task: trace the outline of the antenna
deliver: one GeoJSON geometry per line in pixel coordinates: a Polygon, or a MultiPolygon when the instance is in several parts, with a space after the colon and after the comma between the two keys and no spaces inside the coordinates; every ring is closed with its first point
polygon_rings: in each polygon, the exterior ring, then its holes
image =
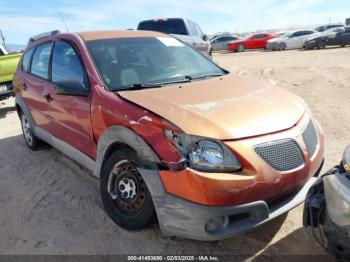
{"type": "Polygon", "coordinates": [[[69,30],[63,16],[61,13],[62,12],[58,12],[59,15],[62,21],[67,32],[69,32],[69,30]]]}
{"type": "Polygon", "coordinates": [[[7,50],[6,43],[5,44],[5,39],[1,30],[0,28],[0,36],[2,40],[4,48],[6,49],[4,50],[7,50]]]}

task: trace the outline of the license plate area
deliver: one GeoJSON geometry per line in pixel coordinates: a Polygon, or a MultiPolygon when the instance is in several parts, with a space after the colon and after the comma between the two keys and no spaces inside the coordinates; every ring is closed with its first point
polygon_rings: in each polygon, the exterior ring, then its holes
{"type": "Polygon", "coordinates": [[[0,92],[4,91],[8,91],[10,87],[11,86],[5,85],[0,85],[0,92]]]}

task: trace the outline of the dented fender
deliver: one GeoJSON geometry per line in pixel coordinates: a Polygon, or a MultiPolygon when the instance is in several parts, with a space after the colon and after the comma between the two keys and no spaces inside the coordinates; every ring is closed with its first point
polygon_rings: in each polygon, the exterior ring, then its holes
{"type": "Polygon", "coordinates": [[[138,135],[130,129],[119,125],[114,125],[104,130],[99,139],[97,149],[97,156],[95,164],[94,174],[96,177],[100,177],[100,173],[105,159],[105,157],[111,147],[116,143],[120,143],[125,144],[131,148],[137,153],[137,157],[143,162],[151,163],[156,164],[161,163],[158,157],[147,143],[138,135]]]}

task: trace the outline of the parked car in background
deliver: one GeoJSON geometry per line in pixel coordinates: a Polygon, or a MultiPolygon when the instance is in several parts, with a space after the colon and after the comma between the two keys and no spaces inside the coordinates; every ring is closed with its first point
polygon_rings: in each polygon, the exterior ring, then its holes
{"type": "Polygon", "coordinates": [[[269,84],[230,73],[174,37],[157,32],[131,30],[72,33],[49,33],[30,42],[17,69],[14,81],[16,92],[16,107],[22,125],[24,141],[31,150],[38,150],[42,140],[60,150],[88,169],[99,179],[102,202],[107,213],[114,222],[124,228],[134,230],[148,226],[158,219],[161,231],[167,235],[203,240],[215,240],[227,238],[258,227],[302,203],[309,188],[316,179],[322,165],[324,156],[324,135],[318,123],[303,100],[281,88],[269,84]]]}
{"type": "Polygon", "coordinates": [[[230,42],[240,40],[240,38],[236,36],[224,35],[220,36],[218,36],[210,41],[210,53],[211,55],[212,51],[217,51],[228,50],[228,45],[230,42]]]}
{"type": "Polygon", "coordinates": [[[12,82],[13,76],[16,70],[17,65],[19,60],[21,56],[21,53],[18,53],[8,54],[5,48],[1,45],[0,46],[0,100],[3,100],[12,96],[15,94],[13,89],[12,82]]]}
{"type": "Polygon", "coordinates": [[[303,30],[299,30],[291,31],[281,36],[282,37],[272,39],[267,42],[267,49],[273,51],[277,50],[294,49],[302,48],[307,38],[316,33],[318,33],[316,31],[308,29],[301,29],[303,30]]]}
{"type": "Polygon", "coordinates": [[[345,22],[346,25],[349,26],[350,26],[350,18],[347,18],[345,22]]]}
{"type": "Polygon", "coordinates": [[[338,46],[345,47],[346,45],[350,45],[350,26],[348,27],[339,27],[331,29],[333,32],[329,34],[325,35],[321,35],[310,39],[305,40],[304,49],[307,50],[318,48],[319,49],[324,48],[327,46],[338,46]]]}
{"type": "Polygon", "coordinates": [[[323,32],[330,29],[338,27],[344,27],[344,24],[342,23],[330,23],[332,24],[327,24],[316,27],[315,30],[319,32],[323,32]]]}
{"type": "Polygon", "coordinates": [[[140,30],[156,31],[172,35],[197,50],[206,55],[209,55],[210,44],[206,35],[202,31],[198,24],[188,19],[182,18],[164,18],[162,19],[157,19],[141,21],[138,25],[137,29],[140,30]]]}
{"type": "Polygon", "coordinates": [[[256,33],[258,34],[254,34],[249,37],[245,39],[234,41],[228,44],[228,50],[234,52],[244,52],[246,48],[247,49],[257,49],[266,48],[267,41],[269,40],[277,37],[277,35],[269,33],[256,33]]]}
{"type": "Polygon", "coordinates": [[[349,261],[350,255],[350,145],[345,150],[340,165],[336,165],[318,179],[308,192],[305,202],[304,209],[304,217],[303,222],[304,226],[310,228],[318,243],[320,244],[339,259],[338,261],[349,261]]]}

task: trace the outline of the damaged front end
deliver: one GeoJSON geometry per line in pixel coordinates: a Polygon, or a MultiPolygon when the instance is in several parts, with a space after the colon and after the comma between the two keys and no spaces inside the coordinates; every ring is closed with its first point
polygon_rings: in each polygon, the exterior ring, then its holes
{"type": "Polygon", "coordinates": [[[350,146],[345,151],[343,159],[341,164],[331,169],[327,173],[320,177],[310,189],[305,200],[303,223],[305,227],[310,227],[313,235],[318,242],[330,252],[338,256],[350,258],[350,171],[349,167],[350,161],[350,146]]]}

